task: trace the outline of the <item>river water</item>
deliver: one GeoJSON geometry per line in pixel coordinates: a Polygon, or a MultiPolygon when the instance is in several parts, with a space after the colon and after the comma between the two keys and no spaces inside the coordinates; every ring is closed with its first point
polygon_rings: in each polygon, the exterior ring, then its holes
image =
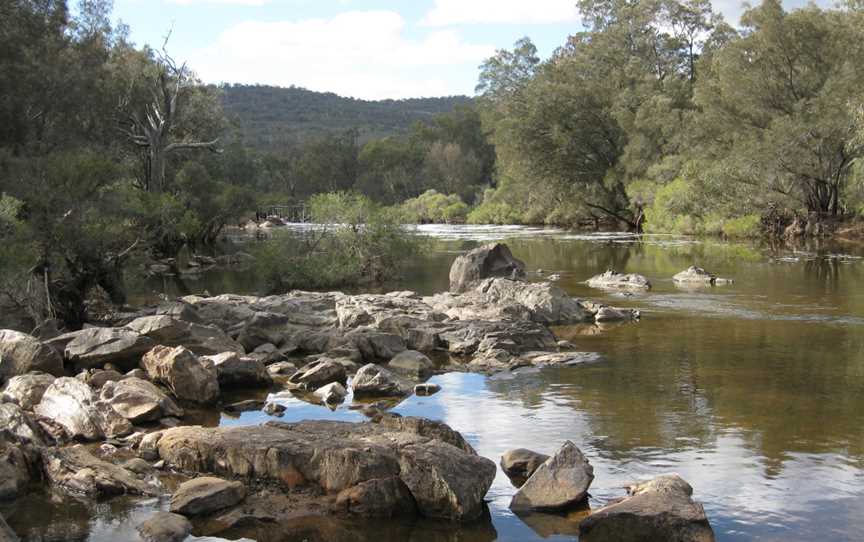
{"type": "MultiPolygon", "coordinates": [[[[516,256],[526,262],[533,281],[557,273],[559,285],[572,295],[642,310],[640,322],[603,327],[581,325],[555,328],[556,335],[593,354],[585,364],[492,377],[454,372],[432,378],[444,389],[434,397],[410,397],[393,409],[396,413],[437,418],[461,432],[480,454],[497,462],[504,450],[521,446],[552,454],[567,438],[579,446],[595,468],[590,504],[594,508],[623,495],[623,484],[669,472],[679,472],[694,488],[694,498],[703,503],[718,540],[864,540],[864,249],[859,245],[826,244],[805,249],[724,243],[666,236],[636,237],[624,234],[578,234],[559,230],[513,227],[429,227],[418,232],[431,238],[432,254],[415,262],[398,288],[430,293],[446,289],[448,268],[455,255],[486,241],[505,240],[516,256]],[[582,281],[608,268],[647,275],[655,285],[650,292],[629,295],[590,289],[582,281]],[[691,290],[676,288],[670,277],[694,263],[733,280],[735,284],[691,290]]],[[[135,540],[134,525],[156,508],[166,508],[165,500],[129,500],[97,505],[37,498],[4,510],[11,525],[34,540],[135,540]]],[[[351,527],[375,541],[574,540],[580,515],[516,517],[507,508],[515,490],[500,470],[488,495],[490,518],[465,528],[439,524],[399,525],[361,524],[351,527]]],[[[333,412],[280,393],[278,400],[288,407],[283,421],[315,418],[360,421],[364,416],[344,405],[333,412]]],[[[191,290],[252,292],[258,287],[253,275],[234,272],[201,277],[191,290]]],[[[256,424],[271,419],[259,411],[235,416],[224,415],[214,424],[256,424]]],[[[304,540],[283,531],[241,533],[264,540],[304,540]]]]}

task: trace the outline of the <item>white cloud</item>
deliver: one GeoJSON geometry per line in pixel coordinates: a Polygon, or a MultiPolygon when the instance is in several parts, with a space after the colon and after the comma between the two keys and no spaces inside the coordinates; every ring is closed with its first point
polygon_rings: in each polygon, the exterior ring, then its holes
{"type": "Polygon", "coordinates": [[[437,96],[471,91],[476,77],[476,65],[495,52],[493,46],[467,43],[454,30],[433,31],[419,39],[409,39],[404,35],[405,21],[398,13],[390,11],[352,11],[339,14],[332,18],[269,22],[249,21],[240,23],[224,31],[213,45],[194,52],[188,61],[204,81],[272,84],[284,86],[293,85],[367,99],[437,96]]]}
{"type": "Polygon", "coordinates": [[[508,23],[515,24],[545,24],[578,21],[578,13],[575,0],[534,0],[530,1],[520,0],[435,0],[435,6],[423,17],[423,24],[431,26],[441,26],[459,24],[485,23],[494,24],[508,23]]]}

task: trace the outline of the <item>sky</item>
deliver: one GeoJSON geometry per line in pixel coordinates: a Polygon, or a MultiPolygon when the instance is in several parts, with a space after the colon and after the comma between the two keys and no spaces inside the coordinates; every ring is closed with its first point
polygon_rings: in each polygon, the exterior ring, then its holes
{"type": "MultiPolygon", "coordinates": [[[[520,37],[529,36],[546,58],[571,35],[581,29],[575,0],[115,0],[114,16],[130,26],[134,43],[159,47],[170,30],[169,52],[177,61],[186,61],[206,83],[235,83],[298,86],[317,91],[335,92],[339,95],[371,100],[473,94],[481,62],[502,48],[510,48],[520,37]]],[[[714,0],[715,9],[722,11],[729,21],[736,24],[743,7],[738,0],[714,0]]],[[[787,9],[802,5],[805,0],[786,0],[787,9]]]]}

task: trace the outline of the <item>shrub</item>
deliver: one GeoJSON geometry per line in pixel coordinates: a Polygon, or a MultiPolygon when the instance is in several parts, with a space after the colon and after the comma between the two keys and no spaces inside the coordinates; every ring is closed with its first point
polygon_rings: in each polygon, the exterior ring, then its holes
{"type": "Polygon", "coordinates": [[[749,238],[758,237],[761,233],[761,218],[757,215],[746,215],[740,217],[726,220],[723,225],[722,231],[725,236],[731,238],[749,238]]]}
{"type": "Polygon", "coordinates": [[[446,195],[430,189],[419,196],[405,201],[402,206],[404,216],[409,222],[418,223],[464,223],[468,214],[468,207],[459,196],[454,194],[446,195]]]}
{"type": "Polygon", "coordinates": [[[468,224],[496,224],[501,225],[521,223],[521,218],[518,212],[512,206],[507,203],[501,202],[484,202],[469,213],[467,217],[468,224]]]}

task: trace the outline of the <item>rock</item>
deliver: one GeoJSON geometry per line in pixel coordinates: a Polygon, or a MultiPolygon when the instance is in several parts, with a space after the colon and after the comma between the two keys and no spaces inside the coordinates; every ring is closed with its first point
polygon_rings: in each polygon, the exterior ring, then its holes
{"type": "Polygon", "coordinates": [[[207,404],[217,402],[220,392],[217,370],[213,362],[206,359],[199,358],[192,352],[181,346],[173,348],[161,346],[157,346],[146,353],[141,362],[143,367],[153,381],[166,385],[178,399],[207,404]]]}
{"type": "Polygon", "coordinates": [[[23,375],[15,376],[9,379],[2,391],[2,401],[14,403],[24,409],[31,410],[40,402],[45,391],[55,379],[53,375],[38,372],[34,372],[23,375]]]}
{"type": "Polygon", "coordinates": [[[277,362],[266,367],[268,373],[272,376],[276,376],[289,377],[296,373],[297,369],[295,364],[290,362],[277,362]]]}
{"type": "Polygon", "coordinates": [[[351,342],[359,351],[363,360],[368,363],[383,362],[388,361],[407,348],[403,338],[395,334],[387,333],[365,329],[357,329],[345,334],[345,339],[351,342]]]}
{"type": "Polygon", "coordinates": [[[405,516],[412,517],[417,514],[417,507],[411,492],[401,479],[395,476],[385,477],[362,482],[339,493],[336,500],[336,507],[345,513],[366,518],[388,518],[405,516]]]}
{"type": "Polygon", "coordinates": [[[513,257],[507,245],[499,243],[495,243],[482,246],[456,258],[451,267],[449,276],[450,282],[450,291],[456,293],[467,291],[476,283],[486,278],[494,277],[507,278],[515,280],[522,280],[526,278],[525,266],[523,262],[513,257]]]}
{"type": "Polygon", "coordinates": [[[133,423],[151,422],[167,416],[183,417],[184,412],[177,404],[156,386],[148,381],[137,378],[127,378],[118,382],[109,382],[104,385],[101,391],[100,397],[103,402],[111,406],[119,415],[133,423]]]}
{"type": "Polygon", "coordinates": [[[640,310],[632,309],[622,309],[606,306],[600,306],[595,315],[595,320],[597,323],[623,321],[638,320],[641,316],[640,310]]]}
{"type": "Polygon", "coordinates": [[[89,328],[59,336],[48,343],[52,345],[64,345],[64,356],[79,370],[98,368],[109,362],[121,367],[124,371],[134,369],[138,364],[142,355],[156,345],[153,340],[130,329],[118,328],[89,328]]]}
{"type": "Polygon", "coordinates": [[[156,315],[139,318],[129,323],[126,327],[152,339],[157,343],[164,346],[183,346],[198,355],[212,355],[227,352],[234,352],[242,355],[246,350],[219,328],[179,319],[166,315],[156,315]]]}
{"type": "Polygon", "coordinates": [[[347,394],[347,391],[341,383],[337,382],[333,382],[321,387],[314,391],[314,395],[317,397],[327,405],[337,405],[343,402],[347,394]]]}
{"type": "Polygon", "coordinates": [[[62,377],[56,379],[46,390],[41,401],[35,408],[36,413],[61,425],[70,437],[88,440],[100,440],[106,437],[121,436],[132,432],[132,425],[106,404],[99,402],[95,393],[88,385],[74,378],[62,377]]]}
{"type": "Polygon", "coordinates": [[[359,369],[355,376],[352,378],[351,385],[355,397],[383,396],[403,396],[408,394],[405,386],[391,372],[384,368],[373,364],[367,364],[359,369]]]}
{"type": "Polygon", "coordinates": [[[419,396],[429,396],[435,394],[441,390],[441,386],[437,384],[431,383],[422,383],[414,386],[414,393],[419,396]]]}
{"type": "Polygon", "coordinates": [[[12,441],[24,444],[30,444],[39,445],[44,444],[46,439],[42,430],[38,424],[28,413],[23,411],[19,406],[13,403],[2,403],[0,406],[0,438],[4,435],[10,436],[12,441]]]}
{"type": "Polygon", "coordinates": [[[115,382],[120,380],[124,377],[117,370],[100,370],[96,369],[94,370],[90,370],[84,373],[80,373],[79,375],[85,375],[83,378],[85,382],[93,388],[99,390],[108,382],[115,382]]]}
{"type": "Polygon", "coordinates": [[[144,436],[139,443],[138,448],[138,453],[140,457],[146,460],[151,461],[157,460],[159,458],[158,447],[158,443],[165,431],[155,431],[157,432],[150,433],[144,436]]]}
{"type": "Polygon", "coordinates": [[[502,456],[500,463],[502,469],[516,488],[521,487],[525,482],[545,461],[549,459],[548,455],[543,454],[522,448],[506,451],[502,456]]]}
{"type": "Polygon", "coordinates": [[[431,375],[435,369],[435,364],[424,354],[420,352],[412,350],[405,350],[394,357],[388,362],[388,367],[394,371],[416,378],[425,378],[431,375]]]}
{"type": "Polygon", "coordinates": [[[64,448],[46,448],[42,450],[43,465],[46,477],[51,484],[71,494],[95,497],[104,497],[129,494],[136,495],[154,496],[159,493],[157,488],[139,479],[129,470],[96,458],[81,445],[64,448]]]}
{"type": "Polygon", "coordinates": [[[689,268],[676,274],[673,278],[673,281],[677,283],[691,283],[714,284],[717,276],[708,272],[703,268],[695,266],[690,266],[689,268]]]}
{"type": "Polygon", "coordinates": [[[586,542],[605,541],[609,540],[631,542],[662,540],[672,542],[713,542],[715,537],[702,505],[692,500],[692,487],[677,475],[664,475],[645,483],[635,485],[628,488],[628,497],[595,511],[579,524],[579,540],[586,542]]]}
{"type": "Polygon", "coordinates": [[[313,484],[326,493],[334,494],[370,480],[397,477],[408,487],[418,505],[418,512],[426,517],[468,521],[478,518],[483,509],[483,498],[491,485],[496,469],[494,463],[472,452],[441,439],[464,442],[457,433],[445,425],[427,420],[406,418],[390,421],[386,415],[379,423],[355,423],[328,421],[306,421],[290,424],[272,421],[258,426],[208,428],[187,426],[166,430],[158,441],[159,455],[168,463],[180,469],[238,478],[251,481],[277,483],[288,491],[313,484]]]}
{"type": "Polygon", "coordinates": [[[613,289],[636,289],[647,290],[651,288],[651,282],[645,277],[638,274],[623,274],[613,270],[609,270],[599,275],[593,277],[586,282],[587,285],[594,288],[613,289]]]}
{"type": "Polygon", "coordinates": [[[273,381],[264,364],[259,360],[243,356],[234,352],[224,352],[218,355],[204,356],[200,359],[210,360],[216,367],[220,388],[225,387],[269,387],[273,381]]]}
{"type": "Polygon", "coordinates": [[[0,440],[0,501],[14,500],[25,495],[31,482],[40,478],[39,474],[40,468],[38,458],[38,448],[25,444],[14,444],[0,440]]]}
{"type": "Polygon", "coordinates": [[[149,377],[146,371],[140,368],[137,368],[127,372],[124,376],[124,378],[139,378],[146,381],[149,377]]]}
{"type": "Polygon", "coordinates": [[[181,301],[171,301],[158,305],[155,310],[155,315],[165,315],[176,319],[194,323],[204,323],[194,307],[188,303],[181,301]]]}
{"type": "Polygon", "coordinates": [[[240,401],[223,406],[224,411],[234,413],[239,413],[251,411],[262,410],[265,405],[264,401],[256,399],[249,399],[240,401]]]}
{"type": "Polygon", "coordinates": [[[13,530],[9,527],[4,518],[0,514],[0,542],[19,542],[19,539],[13,530]]]}
{"type": "Polygon", "coordinates": [[[180,485],[171,498],[170,508],[171,512],[189,516],[206,515],[235,505],[242,501],[246,495],[245,487],[241,482],[224,480],[219,478],[205,476],[190,480],[180,485]]]}
{"type": "Polygon", "coordinates": [[[57,376],[63,376],[63,361],[61,357],[54,349],[30,335],[12,330],[0,330],[0,384],[11,377],[23,375],[30,372],[38,371],[57,376]]]}
{"type": "Polygon", "coordinates": [[[578,504],[585,500],[588,490],[594,477],[591,465],[578,448],[571,441],[566,441],[562,447],[550,458],[539,466],[515,494],[510,503],[510,508],[515,511],[550,511],[563,510],[578,504]]]}
{"type": "Polygon", "coordinates": [[[271,403],[266,403],[263,409],[263,412],[269,415],[274,416],[281,417],[287,409],[284,405],[278,403],[270,402],[271,403]]]}
{"type": "Polygon", "coordinates": [[[131,458],[122,464],[123,468],[140,476],[145,476],[153,471],[153,467],[146,461],[140,458],[131,458]]]}
{"type": "Polygon", "coordinates": [[[141,539],[145,542],[182,542],[191,534],[192,528],[192,524],[184,516],[168,512],[157,512],[137,527],[141,539]]]}
{"type": "Polygon", "coordinates": [[[288,382],[303,389],[313,391],[318,389],[332,382],[338,382],[344,385],[347,381],[347,375],[344,367],[339,363],[327,358],[320,358],[320,359],[308,364],[304,366],[289,378],[288,382]]]}

